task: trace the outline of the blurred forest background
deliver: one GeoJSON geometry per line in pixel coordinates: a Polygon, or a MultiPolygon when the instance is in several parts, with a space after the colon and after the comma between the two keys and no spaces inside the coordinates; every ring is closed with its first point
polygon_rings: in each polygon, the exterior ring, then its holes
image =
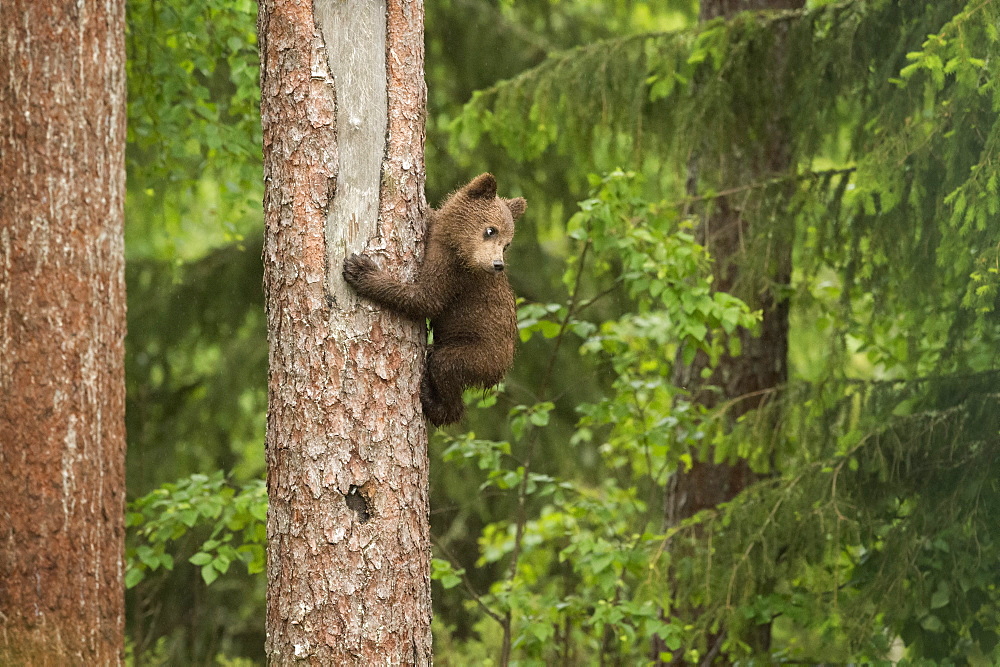
{"type": "MultiPolygon", "coordinates": [[[[513,372],[500,390],[473,394],[466,423],[431,435],[435,656],[440,665],[497,664],[506,629],[517,664],[645,664],[651,661],[862,661],[905,656],[910,662],[1000,664],[1000,434],[998,152],[1000,145],[1000,3],[990,0],[808,2],[805,8],[705,21],[693,0],[436,0],[426,4],[427,192],[431,205],[482,170],[496,173],[504,196],[525,195],[530,205],[509,253],[523,340],[513,372]],[[751,483],[726,502],[676,516],[677,480],[696,460],[733,465],[739,458],[751,483]],[[769,354],[778,381],[751,393],[726,386],[729,363],[774,342],[773,322],[784,328],[769,354]],[[740,221],[738,238],[714,247],[705,223],[725,217],[740,221]]],[[[127,394],[128,466],[128,652],[135,664],[257,664],[263,661],[264,438],[267,346],[261,282],[262,202],[256,4],[250,0],[131,0],[128,4],[127,394]]]]}

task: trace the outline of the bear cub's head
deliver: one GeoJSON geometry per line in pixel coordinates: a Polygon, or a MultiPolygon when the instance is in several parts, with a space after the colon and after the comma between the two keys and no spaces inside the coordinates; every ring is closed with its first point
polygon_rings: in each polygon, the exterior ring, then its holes
{"type": "Polygon", "coordinates": [[[526,211],[526,201],[521,197],[510,199],[497,197],[497,182],[491,174],[485,172],[449,197],[437,214],[438,223],[442,235],[441,240],[451,246],[461,264],[469,270],[479,270],[489,273],[499,273],[505,269],[505,252],[514,235],[514,221],[526,211]]]}

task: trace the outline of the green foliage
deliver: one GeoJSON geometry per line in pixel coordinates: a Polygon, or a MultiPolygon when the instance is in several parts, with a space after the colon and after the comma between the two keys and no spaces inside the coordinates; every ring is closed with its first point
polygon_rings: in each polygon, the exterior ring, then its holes
{"type": "MultiPolygon", "coordinates": [[[[485,477],[481,487],[514,494],[521,512],[486,526],[479,539],[479,567],[509,560],[509,576],[493,583],[488,594],[477,597],[477,604],[509,631],[508,641],[526,660],[547,664],[560,659],[589,662],[601,658],[634,661],[648,654],[648,638],[657,637],[667,653],[681,648],[684,629],[664,616],[663,601],[669,598],[670,582],[663,574],[671,563],[659,517],[650,508],[666,475],[704,435],[706,412],[694,408],[685,392],[669,383],[675,359],[700,351],[716,361],[738,327],[753,327],[758,320],[741,301],[712,291],[709,257],[674,210],[663,204],[652,204],[639,197],[640,178],[620,171],[592,180],[594,189],[567,226],[583,250],[571,255],[562,281],[571,291],[565,304],[522,304],[519,318],[523,339],[538,333],[557,342],[572,336],[581,354],[595,356],[613,369],[617,377],[600,403],[580,405],[581,420],[569,442],[576,449],[596,443],[605,466],[616,476],[595,486],[534,471],[531,460],[540,432],[548,428],[554,403],[543,399],[509,409],[510,441],[489,441],[471,435],[446,435],[445,462],[474,462],[485,477]],[[634,308],[618,319],[591,323],[580,316],[600,295],[587,298],[580,292],[583,272],[629,294],[634,308]],[[537,518],[528,518],[522,511],[528,504],[538,509],[537,518]],[[643,498],[635,480],[648,477],[643,498]]],[[[460,584],[465,571],[443,560],[436,562],[432,576],[448,589],[460,584]]]]}
{"type": "MultiPolygon", "coordinates": [[[[727,156],[736,154],[750,163],[763,160],[761,141],[776,124],[786,124],[798,162],[797,171],[767,182],[741,184],[742,205],[768,221],[769,234],[792,219],[779,213],[803,207],[798,226],[812,226],[816,244],[804,258],[804,270],[837,269],[851,294],[844,306],[860,304],[875,321],[859,323],[862,327],[916,331],[935,341],[938,352],[961,344],[963,334],[938,319],[953,308],[928,305],[926,298],[949,292],[951,301],[973,313],[961,325],[981,329],[997,295],[997,251],[986,223],[996,206],[995,146],[997,133],[994,64],[996,7],[991,3],[875,3],[829,3],[812,11],[761,18],[748,13],[728,22],[714,21],[696,30],[615,38],[551,56],[539,66],[473,96],[454,126],[454,139],[467,151],[485,135],[522,161],[586,149],[593,164],[609,166],[630,155],[657,174],[678,202],[691,194],[680,177],[692,155],[699,155],[698,202],[710,202],[733,189],[727,156]],[[792,203],[777,185],[783,179],[800,181],[809,191],[792,203]],[[815,175],[810,169],[816,160],[836,160],[849,171],[815,175]],[[885,39],[885,26],[894,26],[899,39],[885,39]],[[866,297],[891,308],[863,307],[866,297]]],[[[929,370],[924,361],[887,356],[874,362],[905,363],[912,369],[929,370]]]]}
{"type": "Polygon", "coordinates": [[[216,655],[261,657],[263,578],[228,564],[262,550],[224,526],[246,512],[238,503],[250,501],[250,491],[263,470],[262,442],[266,404],[266,339],[261,289],[260,240],[262,225],[261,143],[255,2],[222,0],[194,4],[165,0],[136,0],[127,5],[128,126],[126,216],[126,278],[128,289],[128,335],[126,346],[127,485],[130,499],[154,503],[138,512],[145,523],[129,527],[130,560],[126,620],[136,662],[147,664],[204,664],[216,655]],[[165,511],[183,502],[167,489],[195,491],[196,486],[214,501],[194,495],[198,513],[224,504],[218,517],[201,513],[192,527],[165,511]],[[240,492],[227,499],[215,472],[222,469],[240,492]],[[193,567],[188,561],[203,544],[210,560],[193,567]],[[209,476],[205,483],[192,483],[192,472],[209,476]],[[214,576],[221,576],[207,590],[202,582],[214,576]]]}
{"type": "MultiPolygon", "coordinates": [[[[597,488],[621,524],[609,530],[647,556],[655,543],[666,556],[644,562],[654,570],[662,622],[680,627],[678,649],[691,661],[706,657],[705,638],[725,629],[721,651],[736,659],[758,651],[745,640],[756,625],[774,624],[773,659],[881,659],[898,636],[914,659],[995,661],[998,630],[992,555],[996,527],[980,520],[1000,498],[991,478],[1000,425],[996,417],[997,273],[995,147],[1000,118],[996,89],[999,7],[989,2],[895,3],[826,3],[809,11],[759,16],[750,14],[684,31],[611,39],[549,56],[541,65],[475,94],[453,125],[454,150],[475,148],[485,137],[519,160],[540,165],[570,154],[572,170],[631,159],[648,177],[639,199],[666,192],[666,203],[640,205],[636,235],[626,226],[602,237],[603,202],[594,196],[565,228],[568,236],[586,242],[563,281],[573,295],[586,258],[587,279],[610,269],[629,300],[624,314],[590,321],[579,349],[606,357],[609,381],[599,399],[577,403],[580,418],[568,441],[582,461],[596,446],[603,483],[551,479],[546,496],[526,494],[534,430],[513,439],[521,514],[486,526],[479,540],[479,564],[506,563],[510,571],[480,600],[508,618],[518,655],[539,660],[617,656],[585,615],[559,617],[558,607],[581,594],[588,614],[599,607],[594,579],[570,568],[598,553],[595,569],[604,568],[608,552],[588,546],[560,571],[572,511],[551,498],[597,488]],[[706,218],[717,205],[735,200],[751,231],[738,265],[745,279],[740,295],[768,288],[770,250],[779,242],[794,243],[793,283],[778,294],[792,299],[792,355],[799,375],[762,407],[731,424],[724,405],[707,412],[674,384],[674,363],[690,362],[699,351],[715,362],[726,349],[717,333],[732,333],[739,316],[704,285],[669,281],[687,218],[706,218]],[[728,503],[666,530],[649,509],[662,501],[671,474],[695,458],[725,461],[738,456],[769,476],[728,503]],[[768,140],[777,125],[790,140],[790,172],[767,173],[768,140]],[[670,235],[657,235],[660,214],[676,225],[670,235]],[[606,265],[585,255],[598,249],[616,257],[606,265]],[[697,178],[683,178],[696,155],[697,178]],[[624,501],[609,488],[638,494],[624,501]]],[[[539,334],[558,343],[579,326],[579,307],[537,303],[522,309],[522,339],[539,334]]],[[[625,559],[612,557],[623,598],[635,597],[625,559]]],[[[661,638],[649,633],[626,661],[649,657],[661,638]]],[[[585,521],[600,514],[575,496],[571,507],[586,506],[585,521]]]]}
{"type": "Polygon", "coordinates": [[[137,255],[193,259],[212,245],[241,240],[251,229],[260,230],[260,201],[262,200],[259,101],[259,70],[255,24],[257,4],[251,0],[212,0],[196,3],[138,0],[127,7],[128,149],[127,255],[137,255]]]}
{"type": "MultiPolygon", "coordinates": [[[[712,292],[708,252],[694,241],[692,220],[678,221],[678,211],[666,204],[649,204],[636,194],[635,174],[617,171],[601,179],[592,177],[592,185],[600,186],[593,196],[580,204],[581,211],[568,220],[567,235],[590,246],[596,258],[590,274],[603,274],[616,267],[616,279],[625,287],[633,305],[633,313],[616,323],[605,323],[606,330],[586,343],[585,351],[599,345],[605,352],[613,352],[619,373],[635,361],[625,354],[630,338],[645,339],[663,346],[675,343],[685,364],[689,364],[697,351],[705,352],[714,365],[724,349],[721,336],[709,336],[709,331],[720,330],[730,335],[739,327],[752,328],[757,320],[737,298],[722,292],[712,292]],[[632,337],[623,328],[635,333],[632,337]]],[[[569,285],[576,281],[580,269],[574,266],[564,275],[564,283],[569,285]]]]}
{"type": "Polygon", "coordinates": [[[180,266],[171,261],[137,258],[127,263],[129,333],[126,360],[127,396],[126,422],[131,448],[128,459],[128,482],[133,496],[193,472],[226,469],[239,483],[259,476],[263,468],[262,441],[266,406],[266,334],[261,291],[262,272],[259,246],[244,247],[240,245],[221,248],[180,266]]]}
{"type": "Polygon", "coordinates": [[[142,161],[143,175],[149,175],[154,168],[178,176],[192,173],[182,167],[192,163],[204,167],[214,159],[227,158],[235,164],[258,155],[260,143],[259,104],[259,66],[255,31],[256,3],[246,0],[212,0],[195,4],[141,0],[128,6],[129,135],[129,150],[151,161],[142,161]]]}
{"type": "Polygon", "coordinates": [[[196,474],[175,483],[168,483],[129,504],[126,520],[130,540],[126,552],[126,586],[131,589],[157,569],[174,570],[174,557],[168,550],[177,551],[175,544],[194,530],[204,529],[208,536],[186,561],[200,568],[203,581],[208,585],[227,572],[232,562],[242,562],[250,575],[264,571],[265,522],[267,507],[266,489],[262,480],[251,481],[238,490],[227,485],[220,470],[211,476],[196,474]]]}
{"type": "MultiPolygon", "coordinates": [[[[1000,660],[997,561],[998,328],[997,161],[1000,4],[989,2],[814,2],[807,11],[748,14],[691,28],[696,3],[517,1],[446,0],[428,5],[428,169],[431,200],[487,167],[532,204],[511,251],[522,343],[514,374],[494,393],[470,392],[472,432],[438,432],[432,469],[436,662],[459,665],[495,662],[507,643],[519,664],[706,660],[708,639],[724,630],[719,650],[732,660],[868,662],[883,659],[898,638],[912,664],[1000,660]],[[763,291],[789,299],[791,379],[762,407],[733,420],[728,401],[708,410],[678,379],[691,359],[707,359],[706,373],[758,328],[751,307],[763,291]],[[675,525],[666,520],[672,474],[704,459],[745,459],[764,477],[730,502],[675,525]],[[740,278],[729,295],[717,292],[700,223],[724,205],[738,210],[749,231],[735,266],[740,278]],[[775,247],[793,247],[790,284],[773,285],[775,247]],[[788,138],[786,168],[770,169],[768,138],[778,131],[788,138]],[[770,654],[747,640],[761,624],[772,624],[770,654]]],[[[190,665],[220,654],[262,656],[262,577],[228,565],[238,559],[259,568],[264,504],[259,476],[264,418],[266,347],[260,293],[260,140],[253,2],[134,2],[129,5],[128,379],[129,483],[129,628],[137,660],[190,665]]]]}

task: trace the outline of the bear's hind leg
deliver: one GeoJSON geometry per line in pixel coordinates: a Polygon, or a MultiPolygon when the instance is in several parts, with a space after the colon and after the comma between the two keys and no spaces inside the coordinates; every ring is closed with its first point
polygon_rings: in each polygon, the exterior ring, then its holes
{"type": "Polygon", "coordinates": [[[442,426],[460,421],[464,414],[464,406],[459,395],[458,401],[444,401],[433,388],[429,379],[429,373],[425,372],[421,385],[421,401],[424,414],[431,423],[436,426],[442,426]]]}
{"type": "Polygon", "coordinates": [[[421,401],[425,416],[437,427],[461,421],[464,415],[465,407],[462,398],[462,392],[465,386],[465,366],[462,355],[470,352],[460,347],[454,347],[435,345],[430,350],[421,383],[421,401]]]}

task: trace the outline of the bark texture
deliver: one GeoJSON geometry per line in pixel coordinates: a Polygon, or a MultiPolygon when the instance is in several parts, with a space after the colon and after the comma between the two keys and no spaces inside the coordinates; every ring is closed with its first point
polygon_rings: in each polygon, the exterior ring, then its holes
{"type": "Polygon", "coordinates": [[[375,12],[376,25],[364,24],[366,39],[376,39],[384,26],[385,49],[349,49],[358,36],[350,18],[370,10],[362,0],[317,0],[313,3],[264,0],[259,13],[266,192],[264,262],[270,357],[267,447],[269,506],[267,653],[272,665],[300,661],[320,665],[381,664],[427,664],[431,662],[427,436],[418,396],[426,336],[423,326],[360,300],[341,282],[341,262],[350,251],[364,250],[397,272],[413,265],[424,230],[423,149],[426,96],[423,80],[423,6],[419,1],[387,0],[385,13],[375,12]],[[378,67],[367,59],[377,52],[384,73],[385,109],[365,107],[366,95],[348,89],[378,67]],[[365,141],[347,137],[352,133],[384,136],[384,146],[364,146],[365,141]]]}
{"type": "Polygon", "coordinates": [[[125,302],[123,228],[125,120],[124,0],[2,0],[0,8],[0,240],[0,499],[0,665],[104,665],[121,663],[123,647],[124,455],[124,366],[125,302]]]}

